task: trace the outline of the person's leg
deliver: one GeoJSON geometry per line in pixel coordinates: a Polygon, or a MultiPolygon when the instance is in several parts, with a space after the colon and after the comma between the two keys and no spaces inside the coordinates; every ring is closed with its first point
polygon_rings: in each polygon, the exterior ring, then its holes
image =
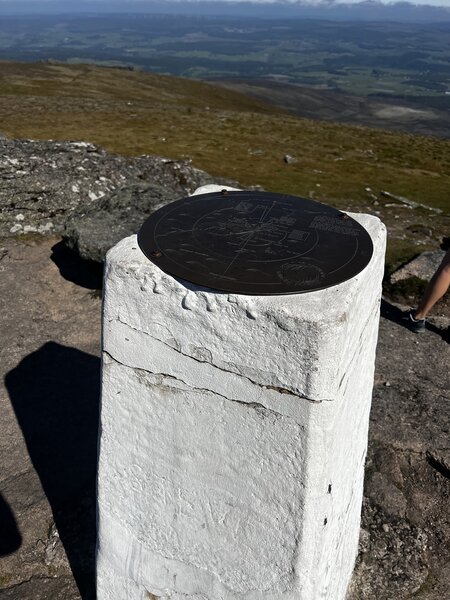
{"type": "Polygon", "coordinates": [[[419,320],[425,319],[428,313],[436,303],[447,291],[450,285],[450,250],[448,250],[435,274],[433,275],[417,308],[414,313],[414,319],[419,320]]]}

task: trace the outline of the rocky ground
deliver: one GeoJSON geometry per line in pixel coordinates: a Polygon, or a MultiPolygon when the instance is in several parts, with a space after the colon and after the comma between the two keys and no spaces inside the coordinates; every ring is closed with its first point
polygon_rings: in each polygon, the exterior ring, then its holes
{"type": "MultiPolygon", "coordinates": [[[[450,439],[449,433],[450,345],[443,329],[434,328],[421,335],[413,334],[398,323],[399,310],[395,307],[383,301],[378,345],[376,371],[371,417],[359,556],[349,600],[398,599],[442,600],[447,597],[450,577],[450,439]]],[[[441,324],[449,325],[449,312],[444,316],[439,316],[441,324]]]]}
{"type": "Polygon", "coordinates": [[[69,262],[62,263],[58,258],[58,238],[44,238],[22,242],[10,237],[0,243],[0,329],[2,342],[0,350],[1,385],[0,390],[0,412],[2,420],[2,434],[0,438],[0,519],[2,524],[0,542],[0,598],[23,600],[69,600],[93,598],[93,556],[95,540],[95,516],[94,512],[99,382],[100,297],[85,285],[94,283],[77,277],[69,262]]]}
{"type": "MultiPolygon", "coordinates": [[[[3,183],[0,187],[0,350],[2,434],[0,440],[0,600],[90,600],[94,598],[95,488],[100,361],[100,295],[101,267],[68,250],[60,236],[69,237],[72,219],[88,215],[86,230],[77,226],[76,231],[92,230],[96,217],[89,205],[104,201],[104,211],[111,213],[118,204],[122,221],[127,199],[143,198],[148,211],[174,193],[185,194],[193,187],[212,179],[184,164],[186,181],[178,178],[180,171],[171,160],[143,158],[141,164],[153,161],[160,169],[160,180],[147,169],[145,180],[133,175],[124,182],[115,179],[127,165],[120,157],[111,158],[88,146],[48,145],[47,158],[55,159],[54,178],[44,180],[39,173],[39,156],[30,148],[29,162],[6,164],[7,152],[0,153],[3,183]],[[103,166],[87,179],[88,184],[73,191],[76,181],[66,178],[64,170],[70,164],[77,179],[87,154],[103,166]],[[55,214],[50,218],[46,211],[49,204],[39,198],[42,189],[49,190],[48,197],[54,198],[55,214]],[[20,187],[28,201],[11,207],[12,193],[20,187]],[[167,180],[180,187],[160,197],[155,190],[168,189],[167,180]],[[14,169],[27,172],[21,176],[14,178],[14,169]],[[110,160],[110,170],[102,167],[110,160]],[[90,199],[89,190],[98,196],[90,199]]],[[[363,509],[360,552],[348,600],[441,600],[447,596],[450,577],[450,497],[449,374],[450,354],[447,331],[450,321],[449,303],[437,305],[428,330],[418,337],[399,324],[399,308],[384,300],[382,308],[363,509]]],[[[104,244],[130,231],[107,223],[114,234],[104,244]]],[[[97,245],[94,252],[104,251],[97,245]]]]}

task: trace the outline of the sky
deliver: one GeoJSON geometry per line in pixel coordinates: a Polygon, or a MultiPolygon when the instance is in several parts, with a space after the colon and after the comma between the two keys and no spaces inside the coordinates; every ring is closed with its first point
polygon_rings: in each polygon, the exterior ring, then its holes
{"type": "MultiPolygon", "coordinates": [[[[441,6],[445,7],[450,8],[450,0],[405,0],[411,4],[418,5],[441,6]]],[[[349,4],[361,2],[361,0],[335,0],[335,2],[345,3],[349,4]]],[[[400,0],[378,0],[385,4],[392,4],[398,2],[400,0]]]]}
{"type": "MultiPolygon", "coordinates": [[[[450,0],[405,0],[411,4],[420,5],[428,5],[441,6],[450,8],[450,0]]],[[[114,4],[120,4],[127,5],[125,4],[144,3],[150,0],[115,0],[114,4]]],[[[362,2],[360,0],[322,0],[331,3],[335,2],[338,3],[344,3],[349,4],[362,2]]],[[[385,4],[390,4],[400,1],[398,0],[377,0],[385,4]]],[[[32,1],[37,3],[43,0],[15,0],[16,3],[25,2],[29,3],[32,1]]],[[[67,0],[46,0],[52,2],[55,4],[61,3],[68,4],[67,0]]],[[[321,3],[321,0],[302,0],[306,3],[317,4],[321,3]]],[[[249,0],[253,2],[276,2],[276,0],[249,0]]],[[[79,4],[79,0],[73,0],[73,5],[79,4]]],[[[89,0],[82,0],[82,3],[89,4],[89,0]]],[[[102,1],[106,3],[110,0],[96,0],[96,2],[102,1]]],[[[214,0],[219,2],[222,0],[214,0]]],[[[242,0],[234,0],[237,1],[244,1],[242,0]]],[[[0,0],[0,3],[4,0],[0,0]]]]}
{"type": "MultiPolygon", "coordinates": [[[[405,1],[414,5],[423,5],[444,7],[450,9],[450,0],[371,0],[387,4],[393,4],[400,1],[405,1]]],[[[286,3],[298,1],[307,4],[315,5],[323,3],[334,3],[357,4],[363,0],[279,0],[286,3]]],[[[71,5],[70,0],[15,0],[18,6],[21,3],[28,3],[26,4],[37,3],[54,4],[56,7],[58,4],[71,5]]],[[[114,0],[115,5],[123,4],[123,6],[137,4],[144,4],[152,0],[114,0]]],[[[232,1],[243,2],[248,1],[256,3],[268,3],[277,2],[277,0],[225,0],[228,2],[232,1]]],[[[73,0],[73,6],[88,5],[91,0],[73,0]]],[[[108,4],[109,0],[94,0],[95,4],[101,3],[108,4]]],[[[3,2],[10,4],[10,0],[0,0],[0,8],[3,2]]],[[[207,0],[219,2],[222,0],[207,0]]],[[[177,2],[177,0],[165,0],[170,1],[177,2]]]]}

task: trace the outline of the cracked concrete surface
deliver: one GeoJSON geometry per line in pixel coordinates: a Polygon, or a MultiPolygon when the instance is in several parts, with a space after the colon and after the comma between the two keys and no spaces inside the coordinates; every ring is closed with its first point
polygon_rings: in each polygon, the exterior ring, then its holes
{"type": "MultiPolygon", "coordinates": [[[[131,365],[123,363],[117,360],[109,352],[103,351],[104,361],[106,356],[111,361],[113,361],[122,366],[132,369],[137,373],[147,374],[158,378],[158,385],[170,387],[176,387],[180,389],[189,389],[195,392],[204,393],[209,393],[229,401],[234,402],[253,408],[259,408],[278,416],[283,416],[282,413],[272,410],[260,403],[256,402],[248,402],[232,398],[211,389],[205,388],[193,387],[186,382],[170,374],[150,371],[147,369],[132,367],[131,365]],[[172,386],[170,382],[176,382],[182,386],[172,386]]],[[[282,393],[277,388],[278,393],[282,393]]]]}
{"type": "MultiPolygon", "coordinates": [[[[288,394],[296,398],[309,401],[315,403],[321,402],[324,400],[309,398],[303,395],[297,393],[287,388],[270,385],[264,385],[241,373],[223,367],[213,363],[211,360],[207,361],[181,351],[181,349],[169,344],[168,342],[151,335],[148,331],[141,331],[135,327],[118,317],[117,321],[123,325],[137,332],[153,339],[157,343],[162,344],[179,353],[183,357],[199,363],[207,363],[212,367],[230,375],[245,379],[254,386],[269,390],[273,390],[281,394],[288,394]]],[[[113,322],[113,320],[109,320],[109,324],[113,322]]]]}
{"type": "Polygon", "coordinates": [[[99,533],[97,572],[99,600],[138,599],[145,589],[163,597],[204,595],[209,598],[259,600],[279,598],[344,600],[357,552],[363,476],[363,460],[365,456],[379,311],[372,310],[380,301],[385,235],[383,224],[369,216],[357,215],[373,235],[375,251],[367,268],[350,280],[314,293],[290,296],[246,296],[216,292],[167,276],[138,249],[135,235],[124,239],[108,253],[105,272],[103,348],[110,356],[103,362],[101,428],[98,487],[99,533]],[[312,402],[305,398],[323,399],[332,394],[330,402],[312,402]],[[287,331],[276,324],[281,319],[291,324],[287,331]],[[216,518],[208,520],[211,505],[216,518]],[[335,493],[327,492],[331,480],[335,493]]]}
{"type": "Polygon", "coordinates": [[[137,349],[150,341],[158,350],[152,367],[163,373],[168,362],[174,365],[174,374],[193,388],[192,379],[194,373],[199,374],[200,379],[196,380],[197,388],[200,381],[203,389],[209,389],[215,393],[220,394],[220,390],[227,389],[228,399],[238,401],[243,397],[253,397],[255,402],[262,404],[266,409],[275,412],[280,412],[280,395],[283,395],[282,414],[297,418],[299,399],[307,400],[311,403],[318,403],[290,391],[280,392],[280,388],[273,386],[261,384],[238,372],[232,371],[207,361],[201,361],[196,358],[181,352],[175,347],[146,332],[140,332],[118,318],[115,323],[108,321],[105,327],[105,332],[110,332],[111,340],[115,340],[117,336],[126,341],[126,346],[119,344],[115,344],[108,348],[111,357],[119,363],[132,368],[139,368],[143,370],[148,370],[145,354],[138,352],[131,354],[126,349],[133,346],[137,349]]]}

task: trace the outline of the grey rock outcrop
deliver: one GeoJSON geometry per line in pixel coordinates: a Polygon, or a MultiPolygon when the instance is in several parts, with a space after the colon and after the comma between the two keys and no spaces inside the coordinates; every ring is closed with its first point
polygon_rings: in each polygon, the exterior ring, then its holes
{"type": "Polygon", "coordinates": [[[63,236],[67,245],[76,251],[84,259],[102,262],[107,251],[121,239],[137,231],[147,216],[168,202],[167,188],[160,185],[148,185],[141,183],[123,187],[99,200],[95,204],[76,211],[67,219],[63,236]]]}
{"type": "Polygon", "coordinates": [[[446,252],[440,250],[424,252],[393,273],[390,279],[393,284],[411,277],[416,277],[428,281],[439,266],[446,252]]]}
{"type": "Polygon", "coordinates": [[[176,161],[162,157],[146,156],[131,158],[110,154],[100,147],[84,142],[68,142],[17,140],[0,137],[0,237],[33,233],[44,234],[65,234],[68,245],[81,252],[82,257],[99,261],[103,258],[104,252],[120,238],[136,231],[147,215],[157,207],[187,195],[199,186],[211,183],[230,184],[234,182],[213,177],[207,173],[191,166],[188,161],[176,161]]]}

